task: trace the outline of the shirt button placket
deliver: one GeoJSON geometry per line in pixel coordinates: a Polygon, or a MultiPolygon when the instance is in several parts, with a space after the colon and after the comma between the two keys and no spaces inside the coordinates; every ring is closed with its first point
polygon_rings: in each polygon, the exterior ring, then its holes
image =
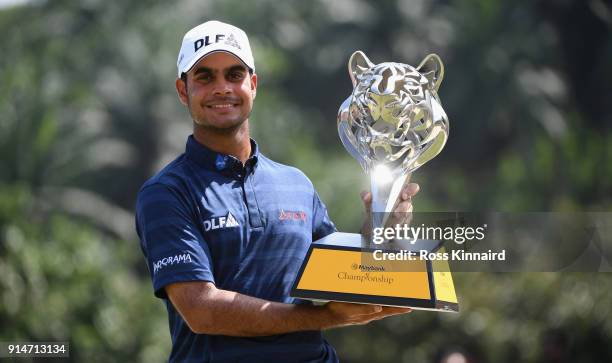
{"type": "Polygon", "coordinates": [[[263,224],[261,218],[261,214],[257,203],[254,186],[253,185],[253,173],[249,173],[246,168],[242,172],[244,176],[241,180],[247,208],[249,215],[249,222],[251,228],[255,228],[262,227],[263,224]]]}

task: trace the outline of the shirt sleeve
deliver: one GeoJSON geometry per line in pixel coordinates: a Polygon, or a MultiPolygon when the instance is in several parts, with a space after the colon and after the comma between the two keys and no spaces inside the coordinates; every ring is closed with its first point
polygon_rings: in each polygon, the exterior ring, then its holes
{"type": "Polygon", "coordinates": [[[195,222],[194,213],[180,193],[168,186],[161,184],[153,184],[144,187],[138,194],[136,209],[136,229],[140,239],[140,244],[145,257],[154,288],[154,295],[160,298],[168,298],[164,286],[172,283],[187,281],[209,281],[214,283],[211,254],[207,244],[195,222]]]}
{"type": "Polygon", "coordinates": [[[329,217],[326,206],[324,204],[321,200],[317,192],[315,190],[314,194],[313,209],[313,234],[312,238],[314,242],[315,241],[324,237],[332,233],[337,231],[336,227],[329,217]]]}

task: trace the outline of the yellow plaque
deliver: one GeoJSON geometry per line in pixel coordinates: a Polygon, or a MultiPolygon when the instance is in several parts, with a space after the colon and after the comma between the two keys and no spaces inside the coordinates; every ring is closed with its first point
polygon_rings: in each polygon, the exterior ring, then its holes
{"type": "Polygon", "coordinates": [[[406,268],[417,271],[411,272],[390,268],[390,261],[381,261],[380,263],[363,265],[362,255],[372,253],[349,250],[340,250],[324,248],[314,248],[297,287],[299,289],[362,294],[367,295],[427,299],[431,298],[428,275],[424,261],[405,261],[407,265],[415,265],[406,268]]]}
{"type": "MultiPolygon", "coordinates": [[[[451,273],[447,261],[432,261],[420,258],[415,252],[411,258],[399,259],[381,259],[382,251],[371,248],[362,248],[360,235],[341,233],[335,233],[312,244],[302,265],[291,292],[291,296],[306,299],[328,301],[330,300],[396,306],[405,306],[417,309],[425,309],[445,311],[458,311],[458,305],[451,273]]],[[[391,252],[397,256],[402,255],[396,251],[391,252]]]]}

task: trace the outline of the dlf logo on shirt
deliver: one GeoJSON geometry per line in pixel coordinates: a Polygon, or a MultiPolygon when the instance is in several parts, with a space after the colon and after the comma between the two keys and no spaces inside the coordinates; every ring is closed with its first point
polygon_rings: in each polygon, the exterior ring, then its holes
{"type": "Polygon", "coordinates": [[[237,221],[230,211],[226,216],[218,217],[214,217],[203,221],[205,231],[215,230],[218,229],[223,228],[238,227],[239,225],[237,221]]]}

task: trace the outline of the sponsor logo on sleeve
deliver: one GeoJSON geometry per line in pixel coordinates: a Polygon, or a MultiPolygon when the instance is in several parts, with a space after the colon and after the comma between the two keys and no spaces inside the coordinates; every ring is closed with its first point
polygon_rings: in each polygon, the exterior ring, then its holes
{"type": "Polygon", "coordinates": [[[191,263],[193,262],[190,253],[186,252],[185,253],[172,256],[165,257],[160,259],[153,263],[153,273],[156,274],[162,269],[168,266],[180,264],[191,263]]]}

